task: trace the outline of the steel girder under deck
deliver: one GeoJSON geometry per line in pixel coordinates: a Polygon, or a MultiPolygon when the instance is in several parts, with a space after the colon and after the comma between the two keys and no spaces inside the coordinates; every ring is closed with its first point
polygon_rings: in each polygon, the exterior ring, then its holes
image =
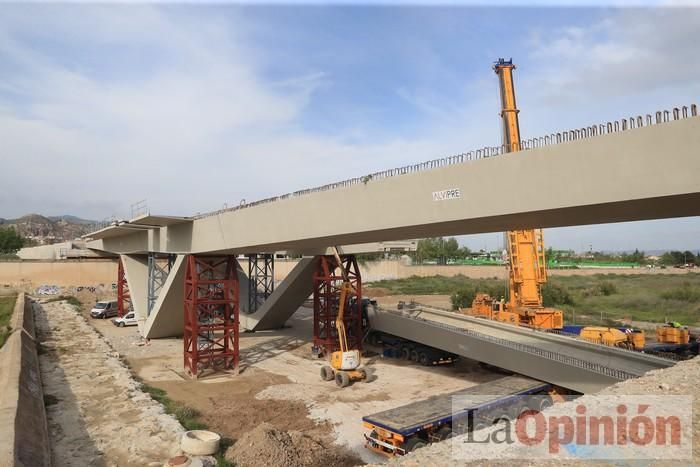
{"type": "Polygon", "coordinates": [[[248,313],[255,313],[262,304],[274,291],[274,254],[269,254],[252,254],[248,255],[248,313]]]}

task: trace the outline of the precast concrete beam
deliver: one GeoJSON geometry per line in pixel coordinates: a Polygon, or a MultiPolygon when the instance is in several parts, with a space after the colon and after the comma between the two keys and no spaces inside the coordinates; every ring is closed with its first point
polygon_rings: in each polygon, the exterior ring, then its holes
{"type": "Polygon", "coordinates": [[[162,252],[222,253],[226,252],[305,251],[336,245],[348,245],[397,239],[469,234],[528,228],[569,226],[700,215],[700,185],[697,181],[700,165],[697,149],[700,145],[700,116],[477,160],[294,196],[242,208],[204,215],[182,223],[159,228],[157,235],[125,230],[101,232],[102,240],[91,242],[89,247],[114,252],[144,251],[156,243],[162,252]]]}
{"type": "MultiPolygon", "coordinates": [[[[458,328],[459,323],[439,322],[399,313],[382,310],[370,310],[370,322],[373,329],[505,369],[582,393],[593,393],[620,381],[639,376],[646,371],[672,366],[673,362],[652,357],[646,358],[646,363],[641,360],[645,356],[635,355],[632,351],[614,357],[605,346],[589,347],[584,350],[575,339],[551,341],[549,336],[529,330],[522,331],[544,342],[536,347],[523,338],[520,343],[516,338],[506,339],[458,328]],[[594,351],[599,355],[598,359],[590,357],[594,351]],[[626,364],[625,358],[629,358],[630,365],[626,364]],[[580,357],[575,355],[580,349],[580,357]]],[[[511,326],[512,333],[519,332],[511,326]]]]}

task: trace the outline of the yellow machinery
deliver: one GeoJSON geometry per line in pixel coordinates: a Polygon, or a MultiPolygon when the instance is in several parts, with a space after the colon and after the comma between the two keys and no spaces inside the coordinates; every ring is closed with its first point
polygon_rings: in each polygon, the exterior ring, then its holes
{"type": "Polygon", "coordinates": [[[589,326],[582,329],[580,334],[580,338],[587,341],[599,344],[630,349],[639,351],[644,350],[645,342],[645,333],[642,331],[636,331],[630,330],[624,332],[616,328],[608,327],[589,326]]]}
{"type": "MultiPolygon", "coordinates": [[[[545,308],[542,303],[541,288],[547,279],[542,229],[512,230],[506,233],[509,261],[509,293],[508,302],[498,301],[485,294],[477,294],[469,313],[471,314],[514,324],[547,329],[561,329],[563,325],[563,315],[560,310],[545,308]]],[[[520,151],[520,137],[518,115],[519,111],[516,106],[514,86],[512,73],[515,67],[512,62],[501,59],[494,65],[494,70],[499,77],[502,109],[501,115],[503,122],[503,143],[506,152],[520,151]]]]}
{"type": "Polygon", "coordinates": [[[666,325],[657,327],[656,330],[656,339],[658,343],[675,344],[689,344],[689,331],[687,327],[683,327],[678,323],[667,323],[666,325]]]}
{"type": "Polygon", "coordinates": [[[347,387],[352,381],[364,381],[367,377],[365,370],[361,368],[361,355],[359,349],[348,349],[347,337],[344,320],[344,314],[347,302],[353,292],[353,288],[344,267],[336,248],[334,248],[334,254],[341,271],[343,278],[343,282],[341,286],[337,317],[336,316],[335,324],[338,335],[340,350],[332,353],[330,359],[330,366],[323,366],[321,369],[321,378],[326,381],[334,380],[339,387],[347,387]]]}

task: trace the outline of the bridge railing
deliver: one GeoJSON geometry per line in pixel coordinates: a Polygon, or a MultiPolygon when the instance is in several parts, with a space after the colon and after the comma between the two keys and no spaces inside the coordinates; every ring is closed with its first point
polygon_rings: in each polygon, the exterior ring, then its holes
{"type": "Polygon", "coordinates": [[[438,168],[482,159],[501,155],[516,150],[526,150],[614,133],[696,116],[698,115],[697,105],[693,104],[670,110],[658,111],[653,115],[649,114],[629,117],[619,120],[546,135],[541,137],[523,140],[511,147],[506,145],[485,147],[468,152],[415,164],[394,168],[317,187],[297,191],[282,195],[251,202],[241,201],[239,205],[231,207],[225,205],[223,209],[193,216],[196,219],[212,216],[227,212],[319,192],[337,189],[417,172],[421,172],[438,168]]]}
{"type": "Polygon", "coordinates": [[[639,375],[615,368],[608,367],[604,365],[565,355],[552,351],[529,345],[492,336],[468,329],[453,326],[414,316],[409,313],[383,309],[382,311],[390,313],[425,323],[431,326],[439,327],[450,331],[467,335],[475,339],[484,341],[504,347],[508,349],[535,355],[539,357],[554,361],[586,370],[620,380],[624,380],[638,377],[639,375]]]}

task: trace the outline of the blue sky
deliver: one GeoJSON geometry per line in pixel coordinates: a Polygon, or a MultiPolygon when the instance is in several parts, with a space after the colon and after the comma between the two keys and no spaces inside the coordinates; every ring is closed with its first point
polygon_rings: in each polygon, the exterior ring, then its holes
{"type": "MultiPolygon", "coordinates": [[[[7,164],[1,175],[0,218],[32,213],[77,215],[90,218],[127,217],[130,204],[146,197],[151,212],[186,215],[347,178],[500,143],[499,103],[496,78],[489,66],[497,57],[514,57],[522,134],[527,137],[692,103],[700,94],[700,65],[693,40],[700,28],[699,8],[530,7],[526,8],[395,6],[105,5],[4,5],[0,11],[0,139],[7,164]]],[[[700,248],[700,218],[547,230],[548,243],[558,247],[578,249],[700,248]]],[[[497,247],[501,242],[499,233],[463,238],[469,247],[497,247]]]]}

